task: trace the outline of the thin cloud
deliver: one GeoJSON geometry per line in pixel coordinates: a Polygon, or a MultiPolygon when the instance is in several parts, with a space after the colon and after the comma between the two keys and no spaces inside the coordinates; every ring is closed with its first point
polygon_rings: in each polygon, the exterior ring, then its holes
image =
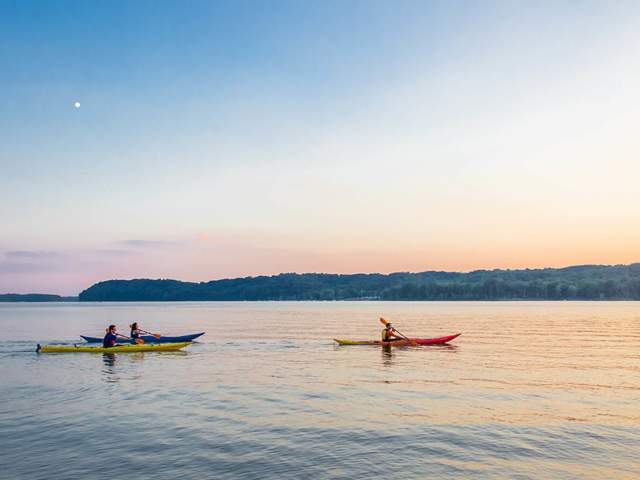
{"type": "Polygon", "coordinates": [[[140,248],[160,248],[171,247],[180,245],[180,243],[175,241],[155,240],[130,239],[117,242],[120,245],[124,245],[129,247],[140,248]]]}
{"type": "Polygon", "coordinates": [[[57,252],[49,251],[40,251],[20,250],[15,251],[7,251],[5,254],[6,257],[10,259],[49,259],[58,257],[61,255],[57,252]]]}
{"type": "Polygon", "coordinates": [[[132,254],[133,252],[129,250],[119,249],[103,249],[99,250],[96,250],[95,253],[99,255],[118,257],[127,256],[132,254]]]}
{"type": "Polygon", "coordinates": [[[57,271],[58,269],[48,264],[45,265],[36,263],[30,263],[11,261],[0,261],[0,273],[24,274],[25,273],[35,273],[53,271],[57,271]]]}
{"type": "Polygon", "coordinates": [[[13,250],[4,252],[5,260],[0,260],[0,273],[26,274],[46,272],[59,271],[63,268],[64,255],[60,252],[39,250],[13,250]]]}

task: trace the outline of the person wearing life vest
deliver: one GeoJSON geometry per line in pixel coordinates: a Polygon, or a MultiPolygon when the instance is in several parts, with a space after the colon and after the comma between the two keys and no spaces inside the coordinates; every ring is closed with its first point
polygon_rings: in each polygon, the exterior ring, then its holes
{"type": "Polygon", "coordinates": [[[385,342],[390,342],[399,340],[402,338],[395,335],[395,329],[393,328],[391,323],[387,323],[385,329],[383,329],[381,333],[382,341],[385,342]]]}
{"type": "Polygon", "coordinates": [[[137,322],[134,322],[134,323],[130,325],[131,330],[130,334],[131,340],[132,338],[131,343],[136,343],[136,339],[140,338],[141,331],[138,326],[137,322]]]}
{"type": "Polygon", "coordinates": [[[118,335],[117,336],[116,330],[117,330],[115,325],[110,325],[107,330],[107,332],[103,340],[103,346],[104,348],[108,348],[116,346],[117,339],[118,335]]]}

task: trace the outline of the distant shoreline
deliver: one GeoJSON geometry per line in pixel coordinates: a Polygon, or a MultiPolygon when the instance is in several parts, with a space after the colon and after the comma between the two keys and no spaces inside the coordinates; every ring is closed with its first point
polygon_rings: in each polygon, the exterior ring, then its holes
{"type": "Polygon", "coordinates": [[[273,301],[635,301],[640,300],[640,262],[628,265],[584,265],[559,268],[512,270],[479,270],[465,273],[461,272],[428,271],[415,273],[401,272],[386,274],[372,273],[368,274],[284,273],[277,275],[215,280],[207,282],[186,282],[168,279],[107,280],[95,284],[80,293],[77,297],[46,294],[0,294],[0,302],[158,302],[273,301]]]}
{"type": "Polygon", "coordinates": [[[481,270],[465,273],[458,272],[428,271],[416,273],[400,272],[388,274],[368,274],[284,273],[280,275],[237,278],[195,283],[166,279],[109,280],[97,283],[79,294],[79,301],[297,301],[322,300],[447,301],[590,300],[640,300],[640,263],[628,265],[585,265],[560,268],[513,270],[481,270]]]}
{"type": "Polygon", "coordinates": [[[79,298],[76,296],[63,296],[51,294],[39,294],[35,293],[25,294],[18,294],[10,293],[8,294],[0,294],[0,302],[7,303],[46,303],[75,302],[79,302],[79,298]]]}

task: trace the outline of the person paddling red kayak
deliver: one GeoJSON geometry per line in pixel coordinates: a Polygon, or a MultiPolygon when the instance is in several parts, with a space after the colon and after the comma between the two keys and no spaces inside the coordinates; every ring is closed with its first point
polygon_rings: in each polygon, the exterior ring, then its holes
{"type": "Polygon", "coordinates": [[[333,339],[339,345],[366,345],[389,346],[399,347],[414,346],[421,346],[444,345],[455,339],[461,335],[460,333],[442,337],[432,338],[421,338],[401,339],[391,342],[386,342],[378,340],[359,340],[333,339]]]}
{"type": "Polygon", "coordinates": [[[392,324],[381,317],[379,320],[385,327],[381,333],[381,340],[356,340],[334,339],[334,341],[340,345],[370,345],[393,346],[413,346],[440,345],[446,344],[462,334],[459,333],[442,337],[430,338],[410,338],[406,336],[393,327],[392,324]]]}
{"type": "MultiPolygon", "coordinates": [[[[390,331],[392,340],[386,340],[391,341],[404,340],[408,341],[411,345],[416,346],[417,344],[416,342],[403,334],[391,326],[391,323],[386,321],[383,317],[380,317],[379,320],[385,327],[385,331],[390,328],[390,331]]],[[[385,337],[385,333],[383,333],[383,337],[382,341],[385,342],[384,335],[385,337]]]]}
{"type": "Polygon", "coordinates": [[[381,340],[384,342],[391,342],[396,341],[401,339],[402,337],[395,335],[395,330],[390,322],[388,322],[383,330],[382,329],[381,336],[381,340]]]}

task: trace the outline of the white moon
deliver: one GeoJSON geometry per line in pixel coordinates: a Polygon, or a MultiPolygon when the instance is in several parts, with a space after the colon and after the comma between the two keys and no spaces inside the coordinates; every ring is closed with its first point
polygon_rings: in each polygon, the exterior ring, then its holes
{"type": "Polygon", "coordinates": [[[74,104],[74,106],[76,109],[80,108],[81,105],[80,102],[76,101],[74,104]]]}

